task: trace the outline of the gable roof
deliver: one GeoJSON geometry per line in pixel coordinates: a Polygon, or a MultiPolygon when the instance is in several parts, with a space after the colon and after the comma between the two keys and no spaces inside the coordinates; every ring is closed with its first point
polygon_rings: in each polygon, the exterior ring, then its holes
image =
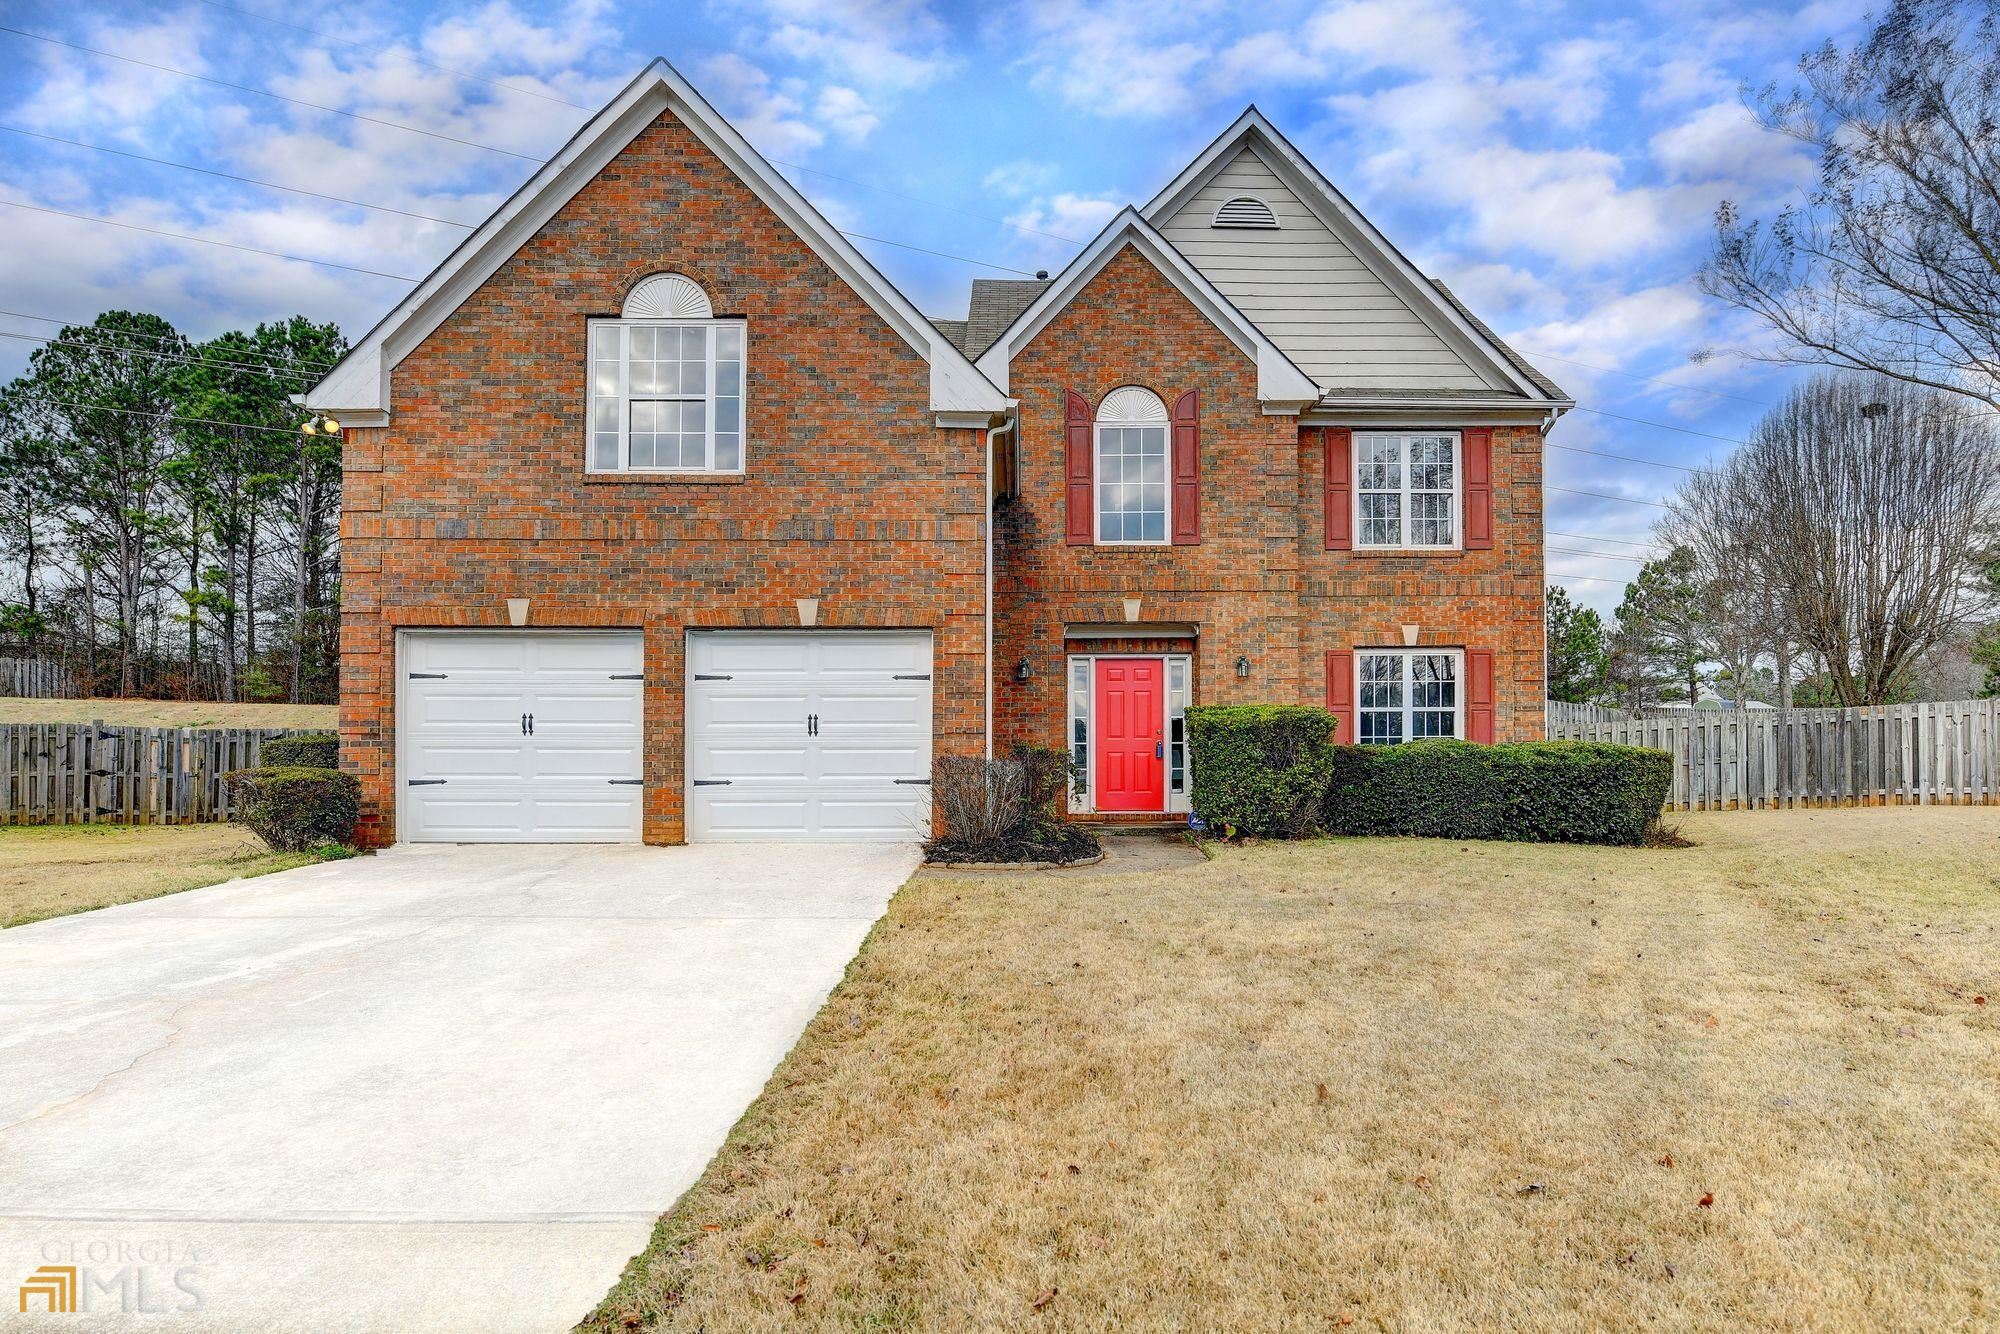
{"type": "Polygon", "coordinates": [[[1258,396],[1269,409],[1295,411],[1319,398],[1319,388],[1274,343],[1133,208],[1122,209],[1070,264],[1046,284],[1031,284],[1042,289],[978,357],[977,368],[1004,391],[1009,384],[1009,362],[1026,345],[1127,245],[1142,255],[1258,367],[1258,396]]]}
{"type": "Polygon", "coordinates": [[[931,409],[941,414],[988,415],[1004,411],[1008,401],[973,366],[950,338],[927,319],[665,60],[656,58],[387,314],[303,399],[309,409],[337,413],[357,426],[385,422],[392,405],[391,381],[394,368],[663,111],[670,111],[931,366],[931,409]]]}
{"type": "MultiPolygon", "coordinates": [[[[1432,335],[1478,376],[1467,385],[1485,381],[1498,388],[1450,390],[1451,396],[1510,399],[1562,409],[1572,405],[1562,391],[1501,340],[1440,285],[1425,277],[1252,105],[1149,202],[1142,211],[1148,222],[1163,225],[1186,208],[1198,193],[1247,151],[1290,193],[1333,240],[1378,279],[1421,322],[1426,340],[1432,335]]],[[[1329,398],[1359,394],[1377,400],[1407,395],[1414,399],[1429,397],[1429,393],[1382,389],[1342,390],[1337,385],[1323,385],[1329,398]]],[[[1267,230],[1256,235],[1270,238],[1278,233],[1267,230]]]]}

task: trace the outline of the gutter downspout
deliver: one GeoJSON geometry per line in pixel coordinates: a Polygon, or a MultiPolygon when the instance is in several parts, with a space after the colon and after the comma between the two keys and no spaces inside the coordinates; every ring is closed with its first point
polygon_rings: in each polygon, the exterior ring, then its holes
{"type": "Polygon", "coordinates": [[[993,756],[994,672],[994,571],[995,445],[999,436],[1016,430],[1018,423],[1014,408],[1010,407],[1006,418],[999,424],[988,429],[985,438],[985,509],[983,520],[985,531],[984,613],[984,663],[983,722],[984,758],[990,761],[993,756]]]}

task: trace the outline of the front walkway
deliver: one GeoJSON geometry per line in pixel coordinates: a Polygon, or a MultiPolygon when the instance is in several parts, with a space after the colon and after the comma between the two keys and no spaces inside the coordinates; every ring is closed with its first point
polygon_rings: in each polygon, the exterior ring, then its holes
{"type": "Polygon", "coordinates": [[[0,932],[0,1287],[9,1327],[351,1331],[562,1330],[587,1313],[646,1239],[652,1221],[696,1176],[830,989],[918,855],[913,846],[726,846],[684,848],[426,847],[312,867],[0,932]],[[41,1267],[76,1270],[79,1314],[19,1318],[15,1287],[41,1267]]]}

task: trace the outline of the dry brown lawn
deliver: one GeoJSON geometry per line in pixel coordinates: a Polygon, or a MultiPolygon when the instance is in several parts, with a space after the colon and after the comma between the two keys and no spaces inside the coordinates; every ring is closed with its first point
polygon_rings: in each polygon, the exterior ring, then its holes
{"type": "Polygon", "coordinates": [[[2000,1312],[2000,810],[1951,808],[1721,814],[1688,820],[1693,849],[1621,850],[1372,839],[1226,850],[1183,871],[920,876],[902,891],[831,999],[697,1186],[677,1204],[587,1327],[941,1329],[1594,1328],[1994,1328],[2000,1312]]]}
{"type": "Polygon", "coordinates": [[[231,824],[196,824],[176,826],[98,826],[0,827],[0,928],[172,893],[307,864],[316,859],[311,853],[273,853],[249,830],[231,824]]]}
{"type": "Polygon", "coordinates": [[[281,704],[163,701],[139,699],[55,699],[0,697],[0,724],[102,722],[118,726],[248,728],[337,728],[338,706],[281,704]]]}

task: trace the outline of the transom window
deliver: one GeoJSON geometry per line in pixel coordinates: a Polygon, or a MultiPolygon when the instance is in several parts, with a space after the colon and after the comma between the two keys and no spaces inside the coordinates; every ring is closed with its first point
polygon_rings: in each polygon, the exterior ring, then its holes
{"type": "Polygon", "coordinates": [[[1458,543],[1457,518],[1459,507],[1459,435],[1455,432],[1358,432],[1354,435],[1359,547],[1451,548],[1458,543]]]}
{"type": "Polygon", "coordinates": [[[745,325],[740,320],[714,319],[706,293],[681,275],[655,275],[636,286],[625,303],[623,319],[591,321],[589,330],[591,390],[588,468],[595,472],[741,472],[743,467],[745,325]]]}
{"type": "Polygon", "coordinates": [[[1397,744],[1408,740],[1460,736],[1460,654],[1455,651],[1417,650],[1404,651],[1374,650],[1355,653],[1357,677],[1356,712],[1358,739],[1363,744],[1397,744]]]}
{"type": "Polygon", "coordinates": [[[1164,544],[1168,541],[1170,496],[1168,481],[1168,415],[1163,401],[1149,390],[1129,385],[1109,392],[1100,405],[1095,428],[1096,533],[1099,544],[1164,544]]]}

